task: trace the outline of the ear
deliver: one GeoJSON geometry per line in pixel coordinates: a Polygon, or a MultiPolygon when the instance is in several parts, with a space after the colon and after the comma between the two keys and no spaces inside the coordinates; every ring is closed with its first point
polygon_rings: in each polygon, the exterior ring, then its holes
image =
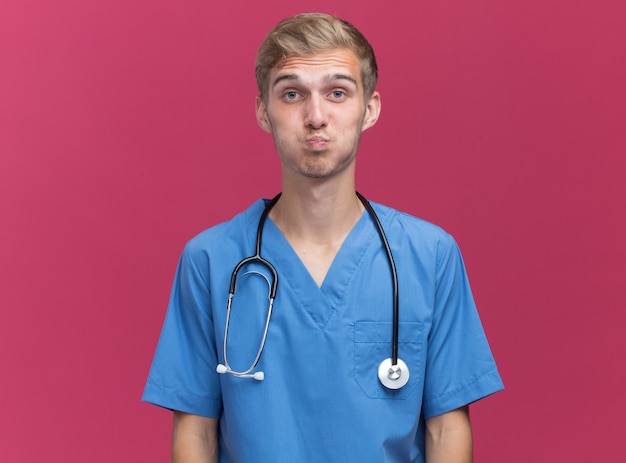
{"type": "Polygon", "coordinates": [[[259,126],[266,132],[271,133],[271,125],[267,113],[267,109],[266,105],[261,96],[257,96],[255,100],[256,119],[259,126]]]}
{"type": "Polygon", "coordinates": [[[370,97],[366,104],[365,112],[365,116],[363,121],[362,130],[363,131],[373,126],[377,121],[380,114],[381,108],[381,101],[380,94],[375,90],[370,97]]]}

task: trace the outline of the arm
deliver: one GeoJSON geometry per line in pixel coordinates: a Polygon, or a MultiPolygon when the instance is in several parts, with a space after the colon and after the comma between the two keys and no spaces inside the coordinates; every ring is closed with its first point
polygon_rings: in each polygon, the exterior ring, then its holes
{"type": "Polygon", "coordinates": [[[469,418],[469,407],[465,406],[460,408],[426,420],[426,463],[472,463],[473,459],[473,447],[471,426],[469,418]]]}
{"type": "Polygon", "coordinates": [[[207,418],[182,412],[174,411],[174,422],[172,440],[172,463],[218,463],[218,444],[217,431],[218,419],[214,418],[207,418]]]}

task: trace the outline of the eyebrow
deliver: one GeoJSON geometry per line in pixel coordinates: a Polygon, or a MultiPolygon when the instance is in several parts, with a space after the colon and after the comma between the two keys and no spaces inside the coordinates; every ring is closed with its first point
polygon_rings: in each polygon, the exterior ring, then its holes
{"type": "MultiPolygon", "coordinates": [[[[323,79],[325,83],[334,81],[339,80],[346,80],[352,83],[358,87],[358,83],[356,79],[350,75],[337,73],[332,75],[327,76],[323,79]]],[[[284,74],[276,78],[272,84],[272,89],[279,83],[284,80],[295,81],[299,81],[300,77],[296,74],[284,74]]]]}

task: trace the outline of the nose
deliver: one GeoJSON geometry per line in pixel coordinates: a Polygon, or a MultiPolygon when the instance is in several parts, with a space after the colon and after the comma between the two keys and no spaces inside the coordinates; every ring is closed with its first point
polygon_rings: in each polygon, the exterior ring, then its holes
{"type": "Polygon", "coordinates": [[[323,98],[317,95],[310,95],[304,108],[305,113],[304,116],[304,122],[307,127],[314,129],[319,129],[325,127],[327,124],[327,116],[324,109],[323,98]]]}

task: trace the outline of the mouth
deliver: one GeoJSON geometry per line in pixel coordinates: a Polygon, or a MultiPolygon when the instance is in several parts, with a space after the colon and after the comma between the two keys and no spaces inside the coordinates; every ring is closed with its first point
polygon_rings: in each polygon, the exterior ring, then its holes
{"type": "Polygon", "coordinates": [[[321,148],[326,147],[329,141],[330,140],[322,136],[314,136],[305,139],[306,144],[312,148],[321,148]]]}

